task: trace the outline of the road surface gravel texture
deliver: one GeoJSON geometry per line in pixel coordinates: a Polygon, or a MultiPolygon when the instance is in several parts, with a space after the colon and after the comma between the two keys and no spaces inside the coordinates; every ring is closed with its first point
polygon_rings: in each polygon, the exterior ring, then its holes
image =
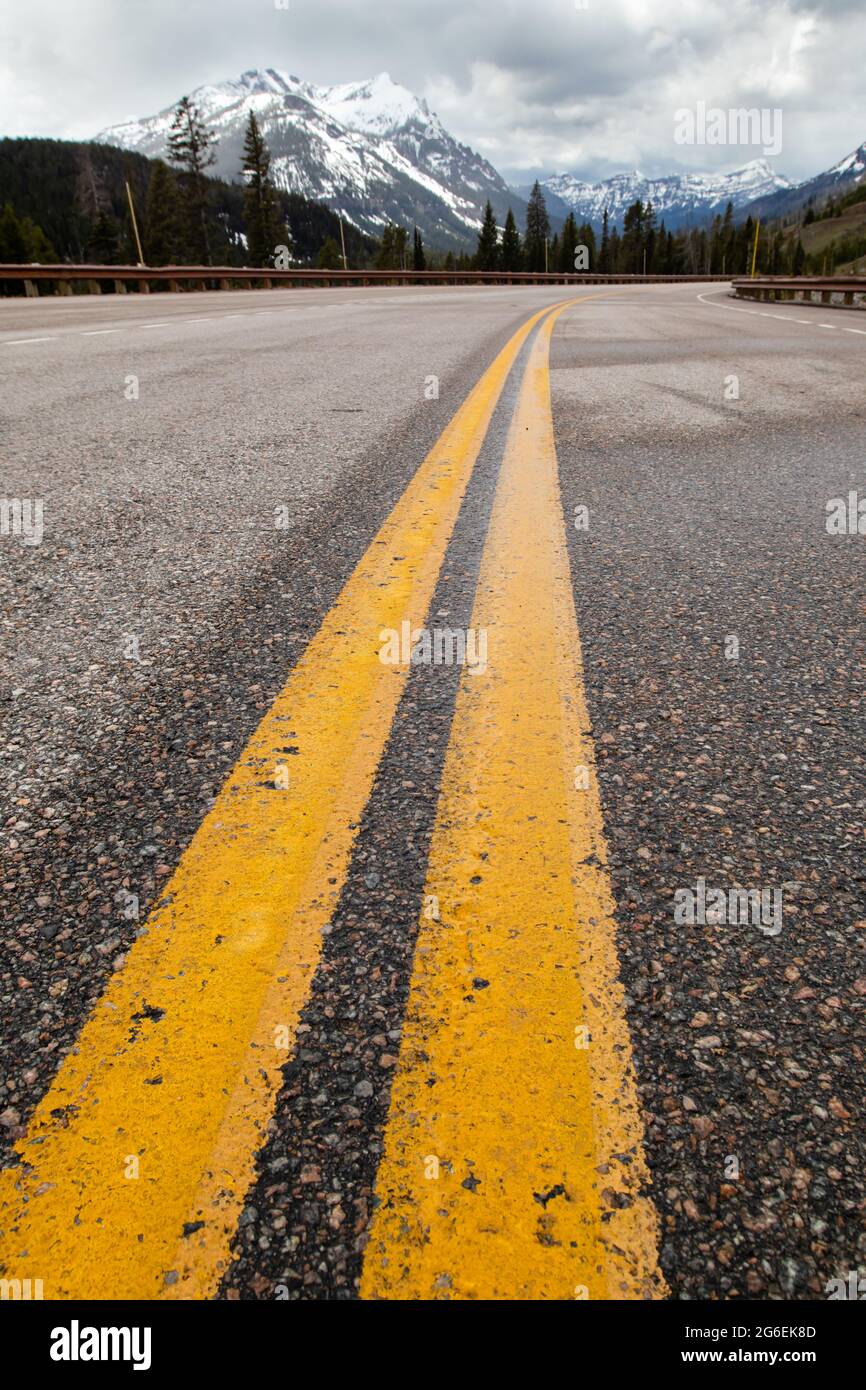
{"type": "MultiPolygon", "coordinates": [[[[343,590],[471,391],[531,316],[567,302],[552,327],[548,379],[542,319],[527,332],[493,395],[430,580],[427,626],[463,630],[512,576],[528,654],[558,641],[577,661],[578,704],[550,676],[549,697],[583,741],[604,841],[582,841],[600,896],[575,964],[559,920],[542,949],[589,1000],[610,917],[611,975],[587,1047],[589,1073],[572,1087],[550,1063],[566,1126],[582,1137],[585,1105],[633,1124],[616,1180],[604,1162],[526,1190],[526,1208],[509,1205],[509,1132],[496,1131],[497,1104],[515,1130],[542,1125],[496,1005],[497,979],[477,965],[509,891],[507,863],[468,940],[467,982],[448,995],[454,931],[427,910],[439,840],[484,793],[476,779],[448,800],[483,676],[454,664],[413,664],[394,695],[341,869],[322,881],[331,898],[270,1099],[261,1103],[249,1181],[236,1192],[196,1295],[232,1299],[396,1297],[573,1297],[556,1275],[530,1273],[522,1252],[593,1241],[610,1256],[609,1222],[625,1222],[629,1269],[608,1296],[822,1300],[829,1280],[866,1271],[863,1011],[866,997],[865,535],[827,530],[830,499],[866,496],[866,330],[855,313],[739,303],[720,285],[587,287],[573,286],[270,291],[0,301],[0,496],[44,501],[42,544],[0,536],[3,886],[0,968],[0,1140],[8,1185],[0,1188],[0,1267],[11,1278],[24,1245],[13,1197],[43,1101],[58,1127],[86,1126],[73,1103],[52,1110],[59,1069],[147,943],[147,924],[262,722],[291,683],[343,590]],[[416,1193],[401,1127],[443,1122],[406,1098],[413,1075],[435,1109],[452,1052],[479,1027],[468,1057],[492,1055],[460,1107],[487,1112],[450,1155],[419,1149],[416,1193]],[[500,1173],[507,1275],[491,1272],[485,1242],[457,1269],[422,1206],[441,1157],[453,1231],[500,1173]],[[739,922],[709,906],[702,921],[684,921],[675,904],[704,890],[756,889],[784,907],[779,916],[739,922]],[[547,379],[560,504],[519,527],[516,497],[542,463],[547,379]],[[583,657],[568,636],[569,612],[529,570],[533,546],[567,583],[583,657]],[[604,1036],[625,1071],[604,1103],[604,1036]],[[569,1243],[561,1235],[566,1205],[579,1222],[569,1243]]],[[[581,1024],[523,962],[498,956],[514,1018],[553,1041],[581,1024]]],[[[520,712],[493,735],[483,762],[505,757],[518,783],[537,755],[520,712]]],[[[189,1289],[185,1265],[154,1259],[162,1296],[189,1289]]],[[[171,1237],[191,1244],[211,1217],[192,1209],[171,1237]]],[[[409,548],[439,502],[420,504],[403,537],[409,548]]],[[[569,869],[549,856],[544,884],[569,881],[569,869]]],[[[160,1026],[156,994],[132,1018],[160,1026]]],[[[447,435],[442,478],[460,451],[447,435]]]]}

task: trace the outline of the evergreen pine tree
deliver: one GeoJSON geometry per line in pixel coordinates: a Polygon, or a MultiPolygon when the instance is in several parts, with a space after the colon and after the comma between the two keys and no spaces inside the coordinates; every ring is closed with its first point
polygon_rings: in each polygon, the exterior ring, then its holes
{"type": "Polygon", "coordinates": [[[559,250],[557,269],[564,273],[573,274],[576,269],[575,258],[579,237],[576,223],[573,212],[569,212],[564,224],[559,250]]]}
{"type": "Polygon", "coordinates": [[[338,269],[342,267],[342,256],[340,246],[333,236],[328,236],[319,251],[317,262],[319,268],[326,269],[338,269]]]}
{"type": "Polygon", "coordinates": [[[56,263],[59,259],[53,245],[41,227],[28,217],[23,217],[21,221],[22,228],[27,246],[27,260],[43,264],[56,263]]]}
{"type": "Polygon", "coordinates": [[[506,217],[500,251],[500,261],[502,270],[514,272],[522,269],[522,251],[519,233],[512,209],[509,208],[506,217]]]}
{"type": "Polygon", "coordinates": [[[605,207],[603,215],[602,237],[598,263],[598,269],[600,274],[608,274],[613,273],[611,261],[610,244],[609,217],[607,207],[605,207]]]}
{"type": "Polygon", "coordinates": [[[416,225],[413,235],[413,270],[420,271],[426,270],[427,266],[426,258],[421,234],[416,225]]]}
{"type": "Polygon", "coordinates": [[[737,257],[738,263],[735,274],[751,274],[753,250],[755,237],[755,224],[750,214],[745,223],[740,226],[737,237],[737,257]]]}
{"type": "Polygon", "coordinates": [[[28,258],[28,247],[24,229],[11,203],[7,202],[0,213],[0,262],[8,264],[24,264],[28,258]]]}
{"type": "Polygon", "coordinates": [[[397,229],[393,224],[389,223],[384,227],[375,266],[379,269],[395,269],[395,234],[397,229]]]}
{"type": "Polygon", "coordinates": [[[87,247],[87,255],[90,263],[96,265],[108,265],[117,264],[119,260],[120,232],[117,222],[102,210],[92,228],[87,247]]]}
{"type": "Polygon", "coordinates": [[[285,243],[280,221],[276,193],[270,177],[270,154],[263,137],[254,111],[250,111],[244,145],[243,173],[247,177],[244,201],[244,213],[249,261],[252,266],[263,267],[272,265],[277,246],[285,243]]]}
{"type": "Polygon", "coordinates": [[[722,273],[733,272],[735,252],[735,242],[734,213],[732,201],[729,200],[726,206],[720,237],[721,244],[720,249],[722,259],[720,269],[722,273]]]}
{"type": "Polygon", "coordinates": [[[627,208],[623,220],[623,228],[621,250],[623,273],[638,274],[642,272],[646,217],[646,209],[639,198],[627,208]]]}
{"type": "Polygon", "coordinates": [[[642,260],[641,271],[645,265],[647,275],[654,273],[654,268],[658,233],[656,215],[652,202],[648,201],[645,210],[644,233],[644,249],[645,254],[642,260]]]}
{"type": "Polygon", "coordinates": [[[478,235],[478,244],[475,259],[475,268],[484,271],[493,271],[498,268],[499,254],[498,230],[491,202],[488,199],[481,229],[478,235]]]}
{"type": "Polygon", "coordinates": [[[792,276],[799,276],[803,274],[805,269],[806,259],[805,252],[799,235],[797,241],[792,260],[792,276]]]}
{"type": "Polygon", "coordinates": [[[180,170],[180,182],[190,255],[205,265],[210,264],[210,237],[208,225],[208,194],[205,170],[215,162],[215,154],[213,150],[214,137],[205,125],[198,108],[185,96],[175,109],[168,138],[168,160],[180,170]]]}
{"type": "Polygon", "coordinates": [[[668,232],[666,242],[666,255],[665,262],[667,274],[677,274],[679,265],[677,251],[676,240],[672,232],[668,232]]]}
{"type": "Polygon", "coordinates": [[[709,240],[706,230],[702,228],[692,238],[693,245],[692,266],[693,273],[698,274],[706,273],[709,260],[709,240]]]}
{"type": "Polygon", "coordinates": [[[550,225],[545,200],[537,179],[531,193],[527,208],[526,231],[524,242],[524,253],[527,270],[537,273],[545,271],[547,243],[550,233],[550,225]]]}
{"type": "Polygon", "coordinates": [[[144,250],[148,265],[157,266],[175,263],[182,254],[182,239],[178,196],[175,175],[162,160],[157,160],[154,165],[148,184],[144,223],[144,250]]]}
{"type": "Polygon", "coordinates": [[[720,272],[722,256],[722,225],[721,216],[717,214],[712,221],[710,237],[710,273],[720,272]]]}
{"type": "Polygon", "coordinates": [[[609,274],[616,274],[621,273],[623,268],[622,262],[621,245],[621,238],[615,225],[609,235],[608,246],[609,274]]]}
{"type": "Polygon", "coordinates": [[[406,269],[408,257],[408,233],[405,228],[390,223],[384,228],[376,263],[378,269],[406,269]]]}

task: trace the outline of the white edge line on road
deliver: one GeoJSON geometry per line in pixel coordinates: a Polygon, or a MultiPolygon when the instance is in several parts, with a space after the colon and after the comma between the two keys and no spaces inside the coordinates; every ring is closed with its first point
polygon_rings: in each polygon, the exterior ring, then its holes
{"type": "Polygon", "coordinates": [[[122,330],[116,328],[111,329],[82,331],[81,336],[98,336],[116,333],[122,330]]]}
{"type": "MultiPolygon", "coordinates": [[[[772,315],[767,314],[763,311],[746,309],[738,305],[720,304],[714,301],[707,299],[704,294],[698,294],[697,299],[709,307],[715,307],[734,312],[738,312],[756,316],[770,317],[772,315]]],[[[787,320],[791,322],[804,322],[795,320],[787,320]]]]}
{"type": "MultiPolygon", "coordinates": [[[[696,299],[710,307],[722,308],[730,311],[744,313],[756,316],[775,318],[788,322],[812,327],[816,326],[813,320],[802,320],[790,318],[785,315],[772,314],[762,311],[746,309],[736,305],[721,304],[709,299],[703,294],[698,294],[696,299]]],[[[833,330],[838,329],[866,336],[866,331],[834,324],[817,324],[821,328],[833,330]]]]}
{"type": "Polygon", "coordinates": [[[27,343],[38,343],[52,341],[57,341],[56,337],[34,337],[17,340],[6,340],[3,345],[8,346],[20,345],[27,343]]]}

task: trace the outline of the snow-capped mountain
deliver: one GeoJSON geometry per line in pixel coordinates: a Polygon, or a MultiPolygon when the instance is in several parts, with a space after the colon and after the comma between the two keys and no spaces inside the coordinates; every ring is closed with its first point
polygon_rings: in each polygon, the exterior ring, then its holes
{"type": "Polygon", "coordinates": [[[765,195],[759,195],[748,207],[748,212],[754,216],[774,218],[797,212],[810,202],[819,206],[831,196],[843,195],[863,181],[866,176],[866,141],[856,149],[828,170],[796,185],[765,195]]]}
{"type": "Polygon", "coordinates": [[[833,180],[836,184],[853,182],[858,184],[866,171],[866,141],[854,151],[830,169],[825,177],[833,180]]]}
{"type": "MultiPolygon", "coordinates": [[[[509,187],[493,166],[472,149],[456,140],[424,102],[385,73],[363,82],[321,88],[274,68],[249,70],[236,79],[201,87],[190,94],[217,139],[214,173],[228,180],[240,180],[244,134],[250,110],[255,111],[272,155],[272,175],[277,186],[326,203],[361,230],[377,236],[388,221],[418,225],[430,246],[473,249],[488,198],[501,226],[510,205],[522,225],[528,189],[509,187]]],[[[669,229],[705,222],[731,202],[737,215],[778,216],[837,191],[843,193],[866,176],[866,142],[830,170],[795,186],[759,158],[730,173],[682,174],[650,179],[633,170],[593,184],[563,172],[542,180],[554,231],[570,209],[579,220],[600,226],[606,207],[612,223],[620,226],[627,207],[638,199],[652,204],[669,229]]],[[[103,130],[96,139],[153,156],[165,155],[173,106],[153,116],[103,130]]]]}
{"type": "Polygon", "coordinates": [[[578,221],[587,221],[599,226],[606,207],[612,224],[621,226],[625,210],[636,201],[651,202],[659,220],[663,219],[670,230],[689,222],[697,223],[719,211],[723,212],[728,202],[732,202],[735,212],[754,200],[791,188],[790,181],[775,173],[765,159],[756,159],[736,171],[725,174],[686,174],[650,179],[636,171],[616,175],[602,182],[587,183],[566,172],[544,180],[542,186],[552,199],[573,211],[578,221]]]}
{"type": "MultiPolygon", "coordinates": [[[[275,69],[249,70],[237,79],[201,87],[189,94],[217,139],[214,175],[239,181],[245,128],[251,110],[255,112],[272,155],[272,176],[277,186],[326,203],[363,231],[378,236],[387,221],[418,225],[426,239],[433,246],[474,246],[488,197],[501,221],[510,205],[520,220],[525,207],[487,160],[453,138],[426,104],[383,72],[369,81],[321,88],[275,69]]],[[[153,157],[165,155],[173,107],[152,117],[109,128],[95,137],[101,142],[118,145],[153,157]]]]}

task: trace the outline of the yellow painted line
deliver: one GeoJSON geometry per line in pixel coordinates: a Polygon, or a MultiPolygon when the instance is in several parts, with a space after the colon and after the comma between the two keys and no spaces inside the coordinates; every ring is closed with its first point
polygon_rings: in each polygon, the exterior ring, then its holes
{"type": "Polygon", "coordinates": [[[17,1147],[23,1166],[0,1174],[0,1266],[7,1277],[41,1277],[46,1298],[206,1297],[217,1288],[299,1019],[320,953],[321,939],[344,881],[353,842],[408,671],[379,661],[380,629],[423,623],[466,486],[510,367],[530,331],[550,308],[531,317],[496,357],[432,449],[348,581],[220,792],[120,971],[110,982],[17,1147]]]}
{"type": "Polygon", "coordinates": [[[555,312],[538,329],[509,435],[483,555],[472,622],[488,633],[486,673],[463,672],[437,809],[412,983],[377,1184],[377,1202],[363,1267],[362,1297],[394,1299],[603,1299],[660,1297],[666,1292],[657,1264],[657,1223],[653,1205],[641,1192],[648,1178],[615,943],[612,899],[558,482],[550,403],[548,353],[555,312]]]}

